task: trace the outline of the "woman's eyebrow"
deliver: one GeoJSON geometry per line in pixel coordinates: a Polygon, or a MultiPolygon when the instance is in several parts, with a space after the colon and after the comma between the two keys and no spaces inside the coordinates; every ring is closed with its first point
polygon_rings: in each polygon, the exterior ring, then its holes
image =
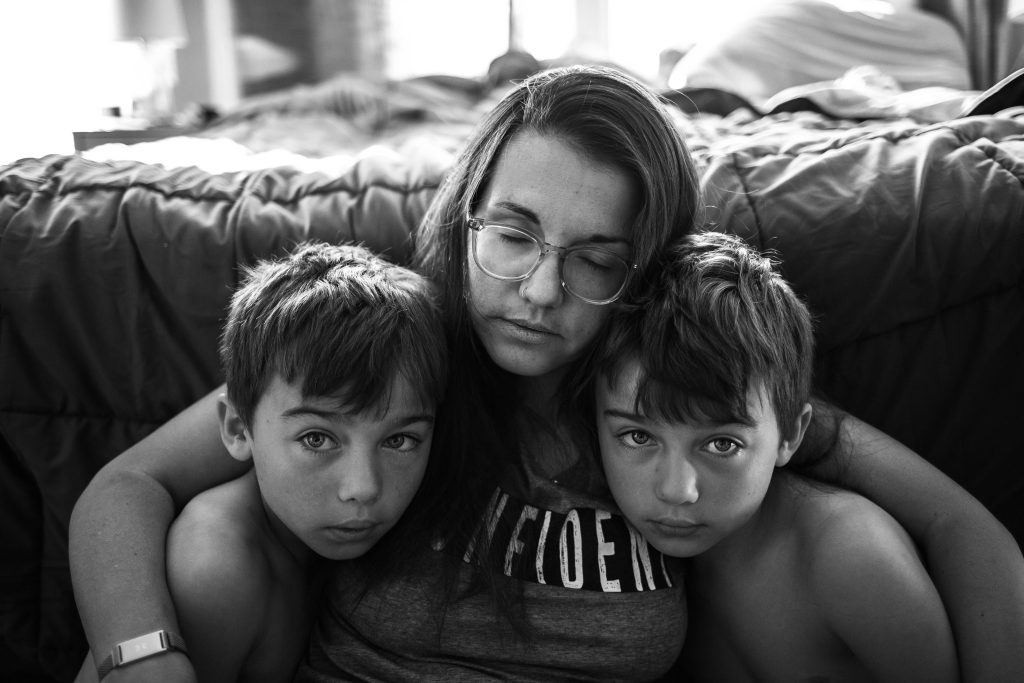
{"type": "MultiPolygon", "coordinates": [[[[536,225],[541,223],[539,216],[531,209],[515,202],[508,200],[501,200],[493,203],[491,207],[508,211],[517,214],[523,218],[536,225]]],[[[628,246],[632,246],[632,241],[628,238],[616,236],[611,236],[600,233],[594,233],[587,236],[581,241],[598,244],[613,244],[620,243],[628,246]]]]}
{"type": "Polygon", "coordinates": [[[492,207],[506,210],[517,214],[533,223],[540,224],[540,218],[534,211],[518,203],[508,200],[500,200],[491,205],[492,207]]]}
{"type": "Polygon", "coordinates": [[[605,235],[600,233],[596,233],[588,237],[587,242],[599,244],[609,244],[620,243],[631,247],[632,243],[631,240],[623,237],[605,235]]]}

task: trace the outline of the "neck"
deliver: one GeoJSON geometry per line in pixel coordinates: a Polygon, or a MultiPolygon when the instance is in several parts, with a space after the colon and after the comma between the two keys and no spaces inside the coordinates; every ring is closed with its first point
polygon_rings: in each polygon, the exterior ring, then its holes
{"type": "Polygon", "coordinates": [[[559,389],[565,373],[564,369],[539,376],[521,376],[518,381],[518,386],[521,392],[524,406],[541,416],[550,419],[559,413],[559,389]]]}
{"type": "Polygon", "coordinates": [[[560,391],[565,370],[538,377],[519,377],[519,384],[522,400],[516,422],[518,432],[517,436],[522,454],[532,471],[543,478],[558,479],[559,483],[584,490],[584,484],[564,480],[564,475],[578,463],[584,452],[587,435],[582,433],[563,403],[565,397],[560,391]]]}

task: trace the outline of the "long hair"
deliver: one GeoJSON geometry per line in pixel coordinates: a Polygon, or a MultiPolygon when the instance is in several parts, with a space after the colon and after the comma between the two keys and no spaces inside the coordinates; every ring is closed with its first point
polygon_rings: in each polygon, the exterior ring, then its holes
{"type": "MultiPolygon", "coordinates": [[[[467,478],[462,495],[452,500],[448,518],[438,527],[439,534],[456,547],[465,547],[495,485],[495,459],[516,457],[518,439],[512,423],[520,403],[512,377],[493,363],[476,338],[468,310],[467,235],[466,215],[474,212],[498,160],[512,138],[528,130],[569,144],[587,158],[626,174],[638,194],[638,210],[629,229],[637,268],[623,297],[627,300],[644,287],[654,262],[668,243],[692,230],[703,216],[696,167],[663,102],[649,88],[625,73],[606,67],[576,66],[545,71],[528,78],[507,94],[485,118],[446,177],[416,236],[415,266],[438,284],[453,362],[447,404],[434,440],[457,455],[467,478]]],[[[489,576],[485,551],[478,552],[480,575],[489,576]]]]}
{"type": "Polygon", "coordinates": [[[696,167],[664,104],[653,91],[628,75],[607,67],[575,66],[544,71],[528,79],[507,94],[485,118],[445,178],[416,235],[415,262],[419,270],[439,283],[447,313],[468,316],[465,305],[467,238],[466,214],[473,212],[501,153],[517,132],[531,131],[555,138],[578,149],[585,156],[620,171],[632,179],[639,193],[639,209],[629,232],[640,277],[632,279],[630,291],[640,287],[648,266],[668,242],[690,231],[703,214],[696,167]]]}

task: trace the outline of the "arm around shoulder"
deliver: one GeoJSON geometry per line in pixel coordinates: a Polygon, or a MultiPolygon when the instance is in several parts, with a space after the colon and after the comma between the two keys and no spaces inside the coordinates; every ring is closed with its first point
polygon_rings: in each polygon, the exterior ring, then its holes
{"type": "MultiPolygon", "coordinates": [[[[849,415],[837,422],[838,437],[821,463],[811,473],[859,492],[889,512],[912,536],[924,553],[925,564],[943,600],[951,621],[964,681],[982,683],[1017,682],[1024,667],[1024,558],[1013,536],[981,503],[930,463],[886,434],[849,415]]],[[[835,408],[815,405],[815,414],[835,408]]]]}
{"type": "Polygon", "coordinates": [[[914,680],[952,683],[959,680],[958,662],[949,619],[938,592],[925,569],[909,536],[890,516],[869,501],[853,494],[842,494],[835,511],[819,529],[811,547],[810,586],[826,620],[874,680],[898,682],[914,680]]]}
{"type": "MultiPolygon", "coordinates": [[[[140,660],[122,668],[115,669],[102,679],[102,683],[120,683],[162,681],[195,681],[195,675],[191,664],[186,654],[176,651],[170,651],[157,657],[140,660]]],[[[86,657],[74,683],[98,683],[99,679],[93,655],[90,651],[86,657]]]]}
{"type": "MultiPolygon", "coordinates": [[[[178,630],[178,624],[165,579],[165,544],[167,531],[177,511],[198,492],[240,474],[246,467],[226,455],[220,441],[216,405],[218,389],[193,405],[102,468],[77,501],[71,518],[69,551],[73,584],[80,616],[94,656],[101,659],[118,643],[159,629],[178,630]]],[[[177,654],[151,658],[110,674],[104,681],[126,680],[194,681],[191,671],[182,672],[183,655],[177,654]],[[144,676],[142,670],[156,670],[163,665],[168,668],[159,675],[144,676]]]]}

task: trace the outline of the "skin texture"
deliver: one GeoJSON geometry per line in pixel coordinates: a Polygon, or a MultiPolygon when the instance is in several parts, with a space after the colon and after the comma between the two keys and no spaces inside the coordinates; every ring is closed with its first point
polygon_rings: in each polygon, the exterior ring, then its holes
{"type": "Polygon", "coordinates": [[[597,417],[602,460],[610,488],[623,513],[654,546],[670,556],[691,558],[686,581],[691,604],[690,633],[684,651],[685,670],[696,681],[734,682],[812,680],[851,681],[956,681],[958,675],[952,632],[942,602],[909,537],[892,517],[863,497],[849,492],[812,487],[796,476],[780,470],[789,461],[811,418],[807,404],[796,423],[782,433],[764,387],[748,392],[749,423],[673,422],[645,417],[634,409],[639,365],[627,361],[613,386],[606,380],[598,382],[597,417]]]}
{"type": "Polygon", "coordinates": [[[191,657],[200,681],[242,680],[289,681],[306,643],[315,612],[312,600],[319,594],[312,584],[313,554],[279,524],[274,523],[263,502],[254,471],[196,496],[175,521],[169,534],[167,569],[168,581],[191,657]]]}
{"type": "MultiPolygon", "coordinates": [[[[634,192],[626,175],[612,168],[596,164],[562,141],[527,130],[511,140],[498,163],[474,215],[529,231],[552,245],[567,247],[590,242],[620,246],[628,243],[628,233],[634,211],[634,192]]],[[[472,257],[468,258],[470,305],[473,326],[491,358],[504,370],[550,384],[560,379],[567,365],[585,352],[611,312],[611,305],[597,306],[585,302],[568,293],[561,287],[558,258],[548,253],[532,276],[520,282],[497,280],[480,271],[472,257]]]]}
{"type": "Polygon", "coordinates": [[[860,420],[848,417],[843,422],[839,439],[850,449],[846,461],[834,458],[818,467],[814,473],[827,481],[835,481],[862,494],[891,514],[911,535],[923,552],[924,560],[952,621],[962,681],[1016,683],[1024,664],[1024,582],[1024,556],[1012,535],[981,503],[934,466],[891,437],[860,420]]]}
{"type": "Polygon", "coordinates": [[[810,415],[810,406],[806,406],[800,422],[791,429],[796,436],[784,440],[765,392],[750,392],[748,403],[752,424],[703,422],[675,423],[651,419],[636,411],[634,403],[640,370],[637,361],[627,361],[613,389],[607,380],[600,381],[597,399],[597,419],[602,461],[613,497],[625,516],[658,550],[675,557],[690,557],[707,551],[745,525],[756,514],[769,487],[775,468],[786,464],[798,446],[810,415]]]}
{"type": "Polygon", "coordinates": [[[244,425],[228,400],[221,403],[221,435],[231,455],[240,461],[252,458],[269,519],[282,543],[291,547],[307,547],[328,560],[352,559],[365,553],[397,522],[417,491],[425,471],[432,433],[433,409],[422,408],[407,381],[399,377],[392,386],[389,409],[380,416],[374,411],[352,415],[330,397],[303,397],[298,383],[288,384],[275,375],[257,406],[250,429],[244,425]]]}
{"type": "MultiPolygon", "coordinates": [[[[290,681],[296,664],[305,649],[319,591],[312,577],[313,553],[331,560],[347,560],[363,555],[398,521],[417,491],[426,467],[433,429],[433,409],[424,409],[407,381],[399,377],[392,385],[388,410],[349,414],[331,397],[303,397],[300,382],[288,383],[275,375],[255,407],[251,429],[243,423],[230,400],[222,396],[218,403],[222,441],[234,459],[254,462],[254,468],[241,477],[199,494],[188,504],[172,525],[168,539],[167,577],[192,664],[200,681],[290,681]]],[[[91,657],[87,657],[78,681],[96,680],[91,657]]]]}

